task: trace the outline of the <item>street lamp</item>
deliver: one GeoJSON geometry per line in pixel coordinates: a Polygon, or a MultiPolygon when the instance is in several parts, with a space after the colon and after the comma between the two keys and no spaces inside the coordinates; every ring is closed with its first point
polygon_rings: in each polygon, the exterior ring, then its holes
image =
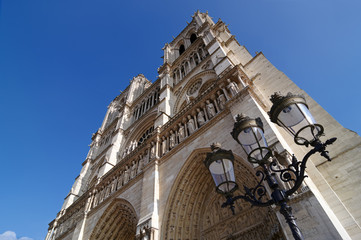
{"type": "Polygon", "coordinates": [[[216,185],[217,192],[222,194],[226,197],[226,201],[222,205],[223,208],[229,206],[234,215],[234,202],[239,199],[249,202],[254,206],[265,207],[274,204],[280,206],[280,212],[285,218],[292,232],[295,240],[303,240],[302,234],[296,223],[295,218],[292,213],[292,209],[287,203],[289,197],[300,187],[305,176],[306,163],[310,156],[318,152],[329,161],[331,160],[326,150],[326,146],[332,144],[337,138],[332,138],[323,143],[318,139],[323,133],[323,129],[322,125],[316,123],[309,111],[304,97],[291,94],[283,97],[276,93],[270,97],[273,105],[269,114],[272,122],[274,122],[285,129],[294,136],[294,140],[298,145],[312,146],[313,148],[306,154],[301,162],[293,155],[291,164],[286,168],[281,170],[276,168],[277,162],[268,160],[272,157],[272,153],[267,144],[264,134],[262,122],[260,118],[252,119],[242,115],[237,115],[233,130],[231,133],[232,137],[238,142],[247,154],[247,160],[253,164],[257,164],[262,168],[256,172],[256,176],[260,177],[258,183],[255,187],[251,188],[244,186],[245,194],[243,195],[233,196],[233,192],[239,187],[237,186],[233,167],[234,157],[231,150],[222,150],[220,144],[216,143],[211,146],[212,152],[208,153],[204,162],[211,174],[216,185]],[[279,172],[281,181],[288,182],[293,184],[291,188],[287,190],[281,189],[274,175],[279,172]],[[267,192],[264,183],[265,180],[268,186],[271,190],[271,199],[266,199],[267,192]]]}
{"type": "Polygon", "coordinates": [[[273,105],[269,113],[271,121],[286,129],[290,134],[294,136],[295,143],[299,145],[312,146],[318,141],[324,130],[322,125],[317,124],[310,112],[306,103],[305,98],[301,95],[296,95],[289,92],[286,96],[282,96],[275,92],[271,97],[273,105]]]}

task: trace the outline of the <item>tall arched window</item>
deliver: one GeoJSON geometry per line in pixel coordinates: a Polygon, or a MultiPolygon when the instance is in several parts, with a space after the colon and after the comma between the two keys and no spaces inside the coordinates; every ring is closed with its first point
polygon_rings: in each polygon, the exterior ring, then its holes
{"type": "Polygon", "coordinates": [[[179,55],[181,55],[185,50],[185,48],[183,44],[181,46],[180,44],[179,51],[179,55]]]}
{"type": "Polygon", "coordinates": [[[190,37],[190,41],[192,44],[195,40],[196,42],[197,37],[195,33],[193,33],[190,37]]]}

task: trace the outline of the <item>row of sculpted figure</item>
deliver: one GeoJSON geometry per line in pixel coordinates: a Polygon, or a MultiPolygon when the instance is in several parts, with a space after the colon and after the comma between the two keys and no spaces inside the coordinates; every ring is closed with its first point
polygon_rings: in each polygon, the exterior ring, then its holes
{"type": "MultiPolygon", "coordinates": [[[[133,141],[131,141],[129,145],[124,150],[121,158],[123,158],[134,150],[138,145],[137,141],[135,140],[133,141]]],[[[119,155],[118,156],[119,158],[119,155]]]]}
{"type": "Polygon", "coordinates": [[[142,171],[145,166],[149,161],[148,150],[144,150],[143,154],[139,154],[136,160],[134,160],[129,164],[125,165],[122,170],[110,180],[103,186],[93,191],[93,199],[91,205],[93,208],[95,207],[116,191],[126,184],[132,179],[142,172],[142,171]]]}
{"type": "Polygon", "coordinates": [[[224,88],[217,91],[217,93],[214,99],[207,99],[203,105],[205,106],[196,108],[196,112],[195,115],[187,115],[186,120],[177,124],[177,128],[170,130],[168,134],[163,135],[161,138],[161,149],[160,154],[163,155],[180,143],[187,137],[194,133],[196,130],[202,126],[208,121],[214,117],[221,111],[225,108],[226,103],[230,98],[235,96],[239,91],[237,84],[233,82],[228,79],[228,83],[227,87],[229,91],[229,94],[224,88]]]}

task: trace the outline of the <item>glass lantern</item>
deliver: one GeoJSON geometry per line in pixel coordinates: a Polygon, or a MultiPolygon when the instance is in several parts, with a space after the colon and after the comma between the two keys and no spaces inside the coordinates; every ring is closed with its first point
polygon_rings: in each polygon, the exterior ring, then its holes
{"type": "Polygon", "coordinates": [[[235,181],[235,177],[233,164],[234,162],[234,158],[233,154],[231,150],[227,150],[221,149],[221,145],[218,143],[216,143],[211,145],[212,153],[207,153],[207,157],[204,161],[204,163],[211,174],[216,186],[216,191],[227,196],[234,192],[238,187],[235,181]]]}
{"type": "Polygon", "coordinates": [[[294,140],[296,144],[301,145],[305,145],[307,146],[318,140],[323,133],[323,128],[321,124],[317,124],[310,112],[306,103],[305,98],[301,95],[296,95],[289,93],[285,96],[282,96],[275,92],[271,97],[273,105],[269,113],[271,121],[286,129],[290,134],[294,136],[294,140]]]}
{"type": "Polygon", "coordinates": [[[248,161],[252,163],[262,164],[269,159],[268,158],[272,156],[271,152],[269,148],[266,140],[264,136],[263,124],[260,118],[252,119],[243,115],[237,115],[233,130],[231,133],[232,137],[240,144],[248,156],[248,161]]]}

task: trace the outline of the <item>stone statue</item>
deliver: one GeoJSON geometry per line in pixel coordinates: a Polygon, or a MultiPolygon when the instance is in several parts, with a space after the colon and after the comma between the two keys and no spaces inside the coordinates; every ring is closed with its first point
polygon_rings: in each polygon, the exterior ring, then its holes
{"type": "Polygon", "coordinates": [[[137,173],[139,174],[142,170],[144,166],[144,159],[142,155],[140,155],[140,160],[139,158],[137,173]]]}
{"type": "Polygon", "coordinates": [[[137,165],[135,161],[132,161],[131,170],[130,178],[132,179],[133,178],[136,176],[137,173],[136,169],[137,171],[137,165]]]}
{"type": "Polygon", "coordinates": [[[117,185],[116,189],[118,190],[119,189],[123,186],[123,174],[122,173],[118,176],[117,181],[117,185]]]}
{"type": "Polygon", "coordinates": [[[229,79],[227,79],[228,84],[227,87],[230,92],[232,96],[233,97],[238,94],[239,90],[240,91],[236,83],[233,82],[229,79]]]}
{"type": "Polygon", "coordinates": [[[148,150],[146,150],[143,156],[143,162],[145,166],[149,161],[148,150]]]}
{"type": "Polygon", "coordinates": [[[188,97],[190,96],[186,94],[185,96],[186,100],[186,102],[188,105],[191,101],[190,97],[188,97]]]}
{"type": "Polygon", "coordinates": [[[176,138],[175,134],[171,129],[170,132],[170,141],[169,146],[170,144],[170,149],[172,149],[175,145],[175,138],[176,138]]]}
{"type": "Polygon", "coordinates": [[[182,141],[183,141],[184,137],[185,137],[184,128],[182,124],[180,123],[178,123],[179,129],[178,128],[179,143],[182,141]]]}
{"type": "Polygon", "coordinates": [[[201,127],[205,122],[204,114],[203,111],[202,111],[198,108],[196,109],[197,113],[197,118],[198,126],[201,127]]]}
{"type": "Polygon", "coordinates": [[[111,193],[112,193],[116,190],[117,180],[115,176],[114,175],[112,182],[111,189],[111,193]]]}
{"type": "Polygon", "coordinates": [[[208,100],[206,100],[206,106],[209,118],[210,119],[215,116],[215,108],[213,104],[208,100]]]}
{"type": "Polygon", "coordinates": [[[125,148],[124,152],[123,153],[122,158],[124,158],[128,153],[128,148],[125,148]]]}
{"type": "Polygon", "coordinates": [[[219,96],[218,97],[218,104],[221,110],[223,110],[225,108],[226,100],[225,95],[222,93],[221,92],[219,89],[217,92],[219,96]]]}
{"type": "Polygon", "coordinates": [[[152,159],[156,157],[156,147],[153,141],[151,143],[151,149],[150,158],[152,159]]]}
{"type": "Polygon", "coordinates": [[[187,116],[188,120],[188,123],[187,123],[189,134],[190,136],[195,130],[195,125],[194,121],[190,115],[187,116]]]}
{"type": "Polygon", "coordinates": [[[128,166],[126,166],[126,168],[124,172],[124,184],[128,183],[130,176],[130,171],[128,166]]]}
{"type": "Polygon", "coordinates": [[[99,195],[98,191],[96,191],[93,203],[93,208],[97,206],[99,201],[99,195]]]}
{"type": "Polygon", "coordinates": [[[164,135],[162,138],[162,154],[164,155],[167,151],[167,140],[164,135]]]}

